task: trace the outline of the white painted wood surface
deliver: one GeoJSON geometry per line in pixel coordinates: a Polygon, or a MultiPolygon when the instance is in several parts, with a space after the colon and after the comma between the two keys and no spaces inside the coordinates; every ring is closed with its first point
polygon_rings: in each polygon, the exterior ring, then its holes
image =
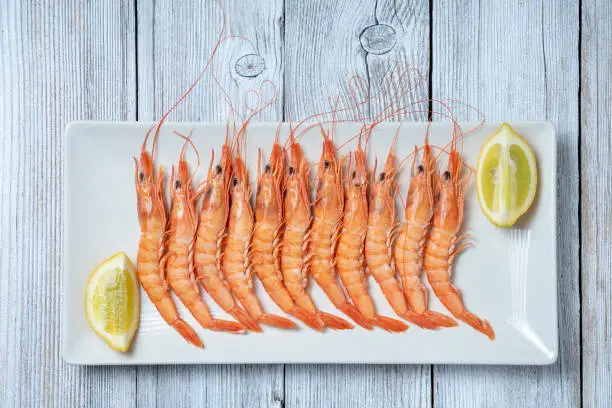
{"type": "Polygon", "coordinates": [[[136,369],[88,368],[69,366],[60,359],[60,322],[62,258],[63,134],[67,122],[80,119],[136,120],[136,95],[134,47],[134,7],[130,1],[111,1],[107,4],[78,1],[58,5],[53,2],[24,3],[17,0],[0,3],[0,66],[2,83],[0,97],[0,189],[0,390],[0,407],[134,406],[136,369]]]}
{"type": "MultiPolygon", "coordinates": [[[[510,2],[503,0],[485,2],[473,1],[459,3],[451,0],[434,2],[433,15],[434,30],[432,92],[434,98],[457,98],[481,109],[489,120],[544,119],[553,121],[558,137],[558,235],[559,311],[560,355],[556,364],[546,367],[472,367],[440,366],[434,368],[434,405],[442,407],[464,406],[469,407],[507,406],[520,407],[543,406],[574,407],[580,405],[580,311],[578,254],[579,250],[578,191],[578,35],[578,5],[556,1],[532,2],[510,2]]],[[[466,112],[473,119],[479,119],[475,113],[466,112]]]]}
{"type": "Polygon", "coordinates": [[[612,5],[606,1],[583,0],[582,14],[581,85],[581,138],[580,142],[581,236],[582,327],[582,353],[583,407],[612,406],[612,366],[610,328],[612,321],[612,306],[610,301],[612,291],[611,272],[612,268],[611,247],[612,235],[609,191],[612,185],[612,84],[611,80],[612,66],[612,52],[609,45],[612,34],[612,5]]]}
{"type": "MultiPolygon", "coordinates": [[[[294,119],[329,108],[338,93],[346,94],[349,73],[368,79],[373,94],[382,89],[386,99],[368,104],[368,111],[377,112],[398,92],[392,81],[382,80],[396,61],[417,67],[426,80],[405,103],[428,97],[455,97],[481,108],[489,119],[550,119],[559,132],[559,298],[560,358],[550,367],[311,366],[103,367],[73,367],[61,362],[59,321],[61,300],[63,133],[66,123],[79,119],[122,120],[155,120],[186,89],[208,58],[220,30],[219,7],[212,2],[133,1],[89,2],[23,2],[11,0],[0,3],[0,227],[0,407],[142,406],[288,407],[451,406],[609,406],[612,399],[609,326],[610,268],[609,200],[605,189],[610,187],[610,85],[612,9],[605,0],[523,2],[519,1],[467,2],[413,0],[341,1],[305,0],[225,1],[228,34],[246,36],[254,42],[254,48],[242,40],[227,41],[220,50],[216,65],[218,76],[239,110],[244,93],[268,78],[278,84],[279,102],[258,119],[294,119]],[[237,60],[248,53],[262,56],[266,68],[254,79],[237,75],[234,68],[237,60]],[[375,24],[388,25],[383,30],[363,31],[375,24]]],[[[171,115],[172,120],[224,121],[229,111],[209,78],[171,115]]],[[[476,118],[467,110],[462,118],[476,118]]]]}

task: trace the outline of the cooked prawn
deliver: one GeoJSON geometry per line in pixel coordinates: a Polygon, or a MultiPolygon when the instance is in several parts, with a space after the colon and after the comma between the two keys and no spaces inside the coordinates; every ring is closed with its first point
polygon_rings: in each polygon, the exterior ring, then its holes
{"type": "Polygon", "coordinates": [[[309,188],[309,164],[303,153],[300,144],[296,142],[293,136],[293,130],[290,130],[289,163],[288,169],[285,173],[285,180],[284,184],[285,190],[284,207],[285,227],[280,248],[281,256],[281,269],[285,286],[290,295],[299,307],[315,317],[322,325],[335,329],[352,329],[353,325],[341,318],[332,314],[319,311],[316,307],[307,291],[308,271],[305,260],[309,236],[308,232],[312,223],[311,202],[309,188]]]}
{"type": "Polygon", "coordinates": [[[152,157],[146,149],[146,138],[140,155],[140,161],[134,157],[135,167],[135,180],[138,215],[141,231],[137,257],[137,270],[138,278],[144,290],[165,321],[190,343],[198,347],[203,347],[203,343],[194,330],[179,315],[173,300],[168,292],[168,284],[164,275],[160,270],[159,259],[164,250],[164,236],[167,224],[167,211],[164,192],[164,173],[161,165],[156,174],[152,157]]]}
{"type": "Polygon", "coordinates": [[[396,211],[394,199],[396,187],[395,177],[397,172],[395,150],[399,128],[390,148],[383,169],[378,177],[372,182],[369,201],[368,229],[366,234],[365,249],[366,261],[368,270],[376,280],[387,300],[397,315],[423,328],[434,329],[438,326],[423,316],[409,310],[404,293],[396,276],[395,265],[393,259],[393,243],[396,232],[396,211]]]}
{"type": "Polygon", "coordinates": [[[415,173],[414,168],[417,158],[416,147],[413,160],[412,171],[405,207],[405,216],[394,245],[394,260],[401,279],[403,290],[411,310],[413,312],[420,316],[421,326],[452,327],[457,325],[456,321],[449,317],[428,309],[428,291],[421,281],[421,276],[423,269],[423,256],[433,214],[434,202],[433,185],[434,161],[426,135],[421,161],[415,173]]]}
{"type": "Polygon", "coordinates": [[[226,140],[222,148],[221,157],[213,169],[214,155],[213,151],[206,179],[198,189],[203,196],[201,211],[195,246],[195,260],[197,277],[206,291],[218,305],[247,328],[252,331],[261,332],[261,327],[248,313],[237,304],[232,293],[221,272],[221,253],[223,237],[225,233],[229,211],[229,185],[232,171],[230,147],[226,133],[226,140]]]}
{"type": "Polygon", "coordinates": [[[285,312],[296,317],[314,329],[321,330],[324,326],[323,322],[317,319],[315,315],[308,313],[295,304],[291,296],[283,284],[283,279],[280,263],[280,247],[283,225],[282,183],[284,178],[285,160],[284,153],[278,141],[278,130],[276,136],[269,159],[262,172],[261,165],[261,150],[259,150],[257,173],[257,186],[255,210],[255,224],[250,249],[250,266],[261,281],[265,289],[275,303],[285,312]]]}
{"type": "Polygon", "coordinates": [[[344,184],[345,195],[344,214],[336,248],[336,267],[339,276],[348,294],[366,321],[371,324],[392,332],[401,332],[408,329],[408,325],[398,320],[377,314],[372,300],[367,290],[367,282],[365,274],[365,242],[368,224],[367,179],[368,177],[365,164],[365,157],[360,145],[351,153],[344,184]]]}
{"type": "Polygon", "coordinates": [[[332,140],[322,128],[323,146],[318,168],[317,176],[316,199],[314,207],[314,217],[308,243],[308,266],[317,283],[324,291],[335,306],[358,324],[368,329],[372,329],[372,325],[364,318],[356,307],[349,302],[343,289],[336,278],[335,269],[335,246],[340,229],[344,206],[344,193],[342,183],[342,170],[336,158],[335,148],[332,140]]]}
{"type": "MultiPolygon", "coordinates": [[[[262,308],[260,303],[254,292],[249,256],[249,252],[254,226],[254,218],[251,203],[251,190],[249,182],[248,171],[241,155],[240,143],[237,143],[237,152],[234,164],[234,171],[230,189],[231,200],[227,236],[222,257],[222,268],[224,275],[236,297],[249,314],[258,322],[262,324],[272,325],[284,328],[296,328],[297,326],[294,322],[284,317],[265,313],[262,308]]],[[[244,134],[245,124],[237,136],[238,142],[241,134],[244,134]]]]}
{"type": "Polygon", "coordinates": [[[453,137],[447,170],[441,175],[436,174],[435,180],[436,192],[438,198],[434,208],[432,225],[425,249],[424,266],[428,280],[435,294],[452,315],[494,340],[495,336],[493,329],[487,320],[479,318],[465,308],[460,292],[450,281],[452,273],[452,267],[456,256],[461,250],[470,245],[462,240],[468,235],[459,235],[463,221],[465,189],[469,180],[470,174],[463,175],[463,163],[459,153],[456,148],[456,132],[453,137]]]}
{"type": "Polygon", "coordinates": [[[244,332],[244,327],[237,322],[215,319],[211,316],[207,306],[200,296],[200,289],[195,276],[194,255],[195,237],[197,229],[198,221],[193,188],[187,162],[183,158],[184,147],[179,160],[175,180],[175,169],[172,167],[172,179],[170,223],[169,223],[167,252],[160,263],[162,269],[161,273],[166,273],[171,288],[196,319],[203,327],[213,330],[236,332],[244,332]]]}

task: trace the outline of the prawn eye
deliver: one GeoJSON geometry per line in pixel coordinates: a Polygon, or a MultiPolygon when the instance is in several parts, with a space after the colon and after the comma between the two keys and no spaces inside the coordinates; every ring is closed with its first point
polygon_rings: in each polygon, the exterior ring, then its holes
{"type": "Polygon", "coordinates": [[[221,166],[219,165],[216,166],[216,171],[218,175],[222,174],[223,170],[221,166]]]}
{"type": "Polygon", "coordinates": [[[143,172],[140,172],[139,175],[139,179],[140,183],[144,182],[144,177],[145,177],[143,172]]]}
{"type": "Polygon", "coordinates": [[[443,174],[445,181],[446,181],[450,180],[451,176],[451,175],[450,171],[446,170],[443,174]]]}
{"type": "Polygon", "coordinates": [[[424,172],[424,166],[421,164],[419,164],[417,168],[417,169],[420,175],[421,174],[424,172]]]}
{"type": "Polygon", "coordinates": [[[271,168],[269,164],[266,164],[266,165],[264,170],[266,174],[270,173],[271,168]]]}
{"type": "Polygon", "coordinates": [[[292,175],[294,174],[295,170],[293,166],[290,166],[289,169],[289,174],[292,175]]]}
{"type": "Polygon", "coordinates": [[[176,180],[175,183],[175,189],[177,189],[177,190],[181,188],[182,184],[181,180],[176,180]]]}
{"type": "Polygon", "coordinates": [[[233,181],[233,185],[234,187],[237,186],[239,181],[238,182],[238,178],[234,178],[233,181]]]}
{"type": "Polygon", "coordinates": [[[380,181],[384,181],[386,177],[386,173],[384,172],[383,171],[380,175],[380,181]]]}
{"type": "Polygon", "coordinates": [[[351,174],[352,179],[355,179],[356,177],[356,172],[354,169],[351,174]]]}
{"type": "Polygon", "coordinates": [[[330,167],[330,162],[327,160],[324,161],[324,166],[325,170],[328,170],[330,167]]]}

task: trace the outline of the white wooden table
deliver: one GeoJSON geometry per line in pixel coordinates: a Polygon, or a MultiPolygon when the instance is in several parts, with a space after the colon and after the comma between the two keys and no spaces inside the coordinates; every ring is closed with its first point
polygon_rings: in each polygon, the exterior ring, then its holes
{"type": "MultiPolygon", "coordinates": [[[[560,358],[552,367],[386,366],[307,365],[114,367],[73,367],[60,360],[60,323],[62,257],[63,131],[69,121],[83,119],[110,120],[152,120],[158,118],[195,77],[207,59],[220,27],[218,8],[212,1],[133,0],[91,1],[38,1],[4,0],[0,4],[0,407],[69,407],[84,406],[143,407],[375,407],[543,407],[612,406],[612,341],[608,326],[612,324],[610,194],[612,183],[612,81],[612,5],[606,0],[557,1],[395,0],[308,0],[224,1],[230,33],[252,38],[266,67],[257,78],[273,80],[280,88],[282,97],[266,115],[269,120],[296,118],[329,108],[330,97],[345,92],[347,75],[354,72],[368,79],[374,92],[385,72],[397,61],[419,68],[427,79],[411,98],[455,97],[483,109],[489,120],[547,119],[553,122],[558,132],[559,296],[560,358]],[[387,25],[365,31],[368,26],[387,25]]],[[[170,119],[181,121],[224,121],[227,110],[211,84],[199,86],[170,119]]],[[[252,50],[236,46],[226,50],[218,65],[230,67],[220,73],[222,83],[248,88],[251,79],[237,75],[231,63],[252,50]]],[[[474,113],[466,112],[461,119],[477,119],[474,113]]],[[[427,115],[413,115],[410,119],[425,120],[427,115]]]]}

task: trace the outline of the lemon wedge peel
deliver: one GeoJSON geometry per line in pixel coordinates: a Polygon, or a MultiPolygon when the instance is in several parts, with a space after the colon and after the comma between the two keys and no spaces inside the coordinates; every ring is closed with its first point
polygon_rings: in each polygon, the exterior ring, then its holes
{"type": "Polygon", "coordinates": [[[117,351],[127,352],[139,325],[140,309],[140,290],[135,268],[128,256],[123,252],[118,252],[98,265],[88,280],[85,297],[85,312],[87,320],[92,330],[105,340],[109,347],[117,351]],[[119,300],[121,304],[111,304],[111,309],[106,309],[107,303],[114,300],[119,300]],[[105,318],[108,310],[114,315],[109,319],[105,318]],[[121,318],[129,318],[129,322],[122,321],[121,318]],[[105,299],[105,295],[109,292],[113,293],[105,299]]]}
{"type": "Polygon", "coordinates": [[[514,131],[510,125],[504,122],[498,131],[487,139],[480,152],[477,167],[477,191],[479,206],[487,218],[496,226],[504,228],[511,227],[523,214],[527,212],[535,199],[537,188],[537,166],[534,152],[524,138],[514,131]],[[529,188],[521,203],[517,202],[518,189],[517,180],[517,167],[511,156],[511,146],[516,146],[524,154],[529,170],[529,188]],[[483,168],[490,152],[499,146],[499,158],[496,168],[496,182],[493,188],[492,202],[490,206],[486,203],[483,178],[487,169],[483,168]]]}

